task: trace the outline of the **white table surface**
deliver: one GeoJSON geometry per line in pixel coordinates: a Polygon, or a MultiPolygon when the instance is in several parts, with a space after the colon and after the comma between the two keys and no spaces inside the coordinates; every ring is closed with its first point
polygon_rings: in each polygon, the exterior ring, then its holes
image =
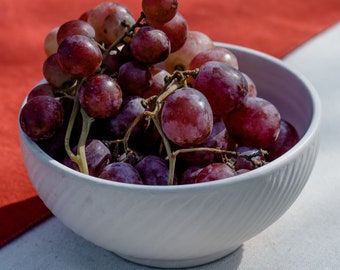
{"type": "MultiPolygon", "coordinates": [[[[309,41],[286,57],[284,61],[309,79],[318,91],[322,102],[323,110],[320,151],[315,168],[301,195],[289,210],[279,220],[266,230],[249,241],[245,242],[243,246],[231,255],[209,264],[192,268],[196,270],[229,269],[290,269],[340,269],[340,165],[339,160],[340,146],[340,23],[309,41]]],[[[133,269],[138,270],[155,269],[134,264],[124,260],[110,252],[95,246],[76,235],[66,227],[57,218],[53,217],[34,228],[0,250],[0,269],[64,269],[104,269],[119,270],[133,269]]]]}

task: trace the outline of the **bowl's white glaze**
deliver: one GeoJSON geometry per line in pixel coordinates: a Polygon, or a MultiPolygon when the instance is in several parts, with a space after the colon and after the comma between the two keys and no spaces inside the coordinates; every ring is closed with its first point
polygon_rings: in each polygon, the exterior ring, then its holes
{"type": "Polygon", "coordinates": [[[267,165],[248,173],[231,178],[208,183],[180,186],[145,186],[116,183],[88,176],[69,169],[48,156],[20,130],[20,135],[22,151],[29,176],[39,195],[49,209],[68,227],[79,235],[99,246],[112,251],[121,256],[135,262],[158,267],[186,267],[206,263],[231,253],[246,241],[265,229],[282,216],[300,194],[310,175],[317,156],[318,148],[318,137],[321,111],[319,99],[315,90],[308,81],[285,65],[282,61],[262,53],[242,47],[217,43],[218,46],[226,47],[234,52],[238,58],[240,70],[246,73],[255,81],[259,95],[271,101],[277,106],[283,117],[294,125],[302,138],[297,145],[284,155],[267,165]]]}

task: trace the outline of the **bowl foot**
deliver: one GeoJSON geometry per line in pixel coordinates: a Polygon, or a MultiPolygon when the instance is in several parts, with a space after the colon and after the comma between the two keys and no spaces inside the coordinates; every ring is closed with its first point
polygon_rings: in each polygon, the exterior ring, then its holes
{"type": "Polygon", "coordinates": [[[139,264],[147,266],[155,267],[160,268],[181,268],[192,267],[201,265],[209,263],[224,257],[228,255],[237,250],[240,246],[236,246],[223,251],[219,252],[209,255],[201,257],[188,259],[173,260],[169,259],[147,259],[130,256],[117,253],[114,253],[117,255],[129,261],[139,264]]]}

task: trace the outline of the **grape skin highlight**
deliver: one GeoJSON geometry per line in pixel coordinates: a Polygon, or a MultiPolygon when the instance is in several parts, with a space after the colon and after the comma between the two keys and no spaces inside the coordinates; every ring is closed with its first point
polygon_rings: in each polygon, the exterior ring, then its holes
{"type": "Polygon", "coordinates": [[[113,79],[109,76],[104,74],[97,75],[93,75],[86,80],[82,85],[79,90],[79,101],[82,108],[86,111],[89,116],[97,118],[105,118],[114,116],[118,111],[122,103],[122,92],[120,87],[118,83],[113,79]]]}
{"type": "Polygon", "coordinates": [[[63,42],[59,45],[58,50],[59,62],[64,71],[72,75],[82,77],[86,77],[95,73],[99,68],[102,62],[102,55],[101,51],[95,42],[91,38],[81,35],[73,35],[63,40],[63,42]]]}
{"type": "Polygon", "coordinates": [[[259,97],[248,97],[244,103],[243,103],[236,109],[227,115],[224,119],[225,124],[232,138],[241,145],[246,146],[253,146],[253,147],[265,149],[275,142],[279,134],[281,117],[276,107],[268,101],[259,97]]]}
{"type": "Polygon", "coordinates": [[[135,58],[144,63],[149,64],[155,64],[160,62],[166,59],[170,52],[170,42],[168,38],[164,32],[160,30],[150,26],[145,26],[140,28],[140,29],[134,36],[131,41],[130,46],[131,51],[135,58]],[[148,49],[152,47],[152,50],[148,49]]]}
{"type": "Polygon", "coordinates": [[[154,21],[158,23],[165,23],[172,19],[176,14],[178,8],[178,4],[177,0],[161,0],[163,1],[155,0],[142,0],[142,9],[147,19],[151,21],[154,21]]]}
{"type": "Polygon", "coordinates": [[[164,132],[169,139],[176,144],[183,147],[198,145],[204,142],[212,132],[213,122],[213,116],[211,108],[207,100],[204,95],[195,89],[191,88],[180,88],[173,93],[165,100],[161,114],[161,121],[164,132]]]}
{"type": "Polygon", "coordinates": [[[203,93],[207,98],[212,108],[214,115],[223,116],[233,111],[243,100],[247,94],[247,84],[242,74],[236,69],[225,63],[216,61],[210,61],[203,64],[200,68],[199,73],[194,83],[194,87],[203,93]]]}

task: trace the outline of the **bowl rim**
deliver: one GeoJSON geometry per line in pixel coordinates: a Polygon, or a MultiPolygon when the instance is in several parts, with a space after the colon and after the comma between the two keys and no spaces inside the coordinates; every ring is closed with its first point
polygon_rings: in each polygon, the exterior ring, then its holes
{"type": "MultiPolygon", "coordinates": [[[[287,71],[296,77],[306,88],[311,98],[313,114],[308,128],[305,133],[300,139],[297,144],[284,154],[264,166],[240,175],[209,182],[194,184],[177,185],[167,186],[141,185],[116,182],[103,179],[81,173],[66,166],[51,157],[47,154],[31,139],[23,132],[20,126],[19,117],[17,122],[21,142],[25,144],[30,151],[36,154],[38,159],[52,169],[57,170],[79,181],[86,181],[87,183],[105,186],[107,188],[111,188],[127,190],[169,193],[183,191],[216,189],[222,186],[236,184],[252,180],[254,178],[258,178],[268,173],[268,171],[274,171],[281,167],[292,159],[296,153],[302,150],[306,145],[318,132],[321,121],[321,102],[316,90],[309,80],[303,75],[298,72],[278,58],[257,50],[237,45],[219,42],[215,42],[215,45],[229,49],[250,53],[274,63],[287,71]]],[[[26,97],[22,105],[26,102],[26,97]]],[[[21,110],[20,108],[19,115],[21,110]]]]}

